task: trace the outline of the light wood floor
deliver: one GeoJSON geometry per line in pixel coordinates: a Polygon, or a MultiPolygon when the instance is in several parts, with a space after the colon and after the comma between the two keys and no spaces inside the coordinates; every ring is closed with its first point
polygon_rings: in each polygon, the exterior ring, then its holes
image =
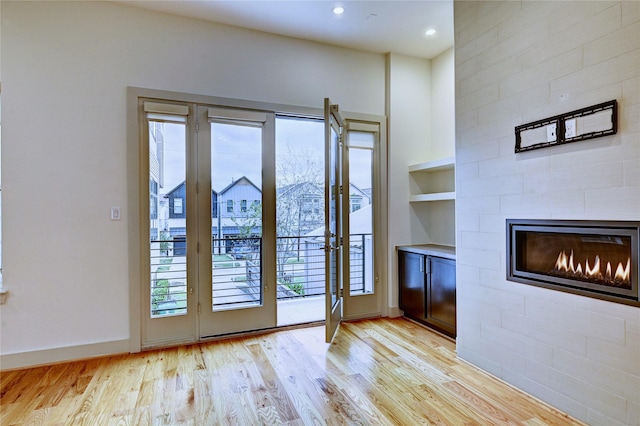
{"type": "Polygon", "coordinates": [[[324,344],[324,329],[320,327],[282,331],[262,335],[121,356],[116,356],[1,373],[0,424],[4,426],[34,424],[59,425],[227,425],[319,425],[323,424],[406,425],[432,424],[471,425],[570,425],[579,423],[456,359],[454,343],[404,319],[383,319],[343,323],[332,345],[324,344]]]}

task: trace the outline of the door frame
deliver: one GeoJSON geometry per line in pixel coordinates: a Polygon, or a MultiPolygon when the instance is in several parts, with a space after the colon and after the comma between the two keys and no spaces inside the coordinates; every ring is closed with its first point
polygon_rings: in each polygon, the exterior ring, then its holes
{"type": "MultiPolygon", "coordinates": [[[[141,181],[140,168],[141,160],[140,133],[138,99],[144,98],[178,102],[203,104],[214,106],[270,111],[277,114],[316,118],[324,116],[322,107],[316,108],[203,95],[127,86],[126,129],[127,146],[126,153],[127,183],[127,196],[123,214],[128,226],[127,250],[129,262],[128,275],[129,299],[129,352],[134,353],[142,351],[141,297],[144,297],[141,278],[143,271],[142,262],[142,241],[140,237],[141,226],[146,226],[144,222],[147,218],[141,216],[141,208],[149,202],[141,203],[141,181]]],[[[380,123],[381,142],[380,146],[381,164],[379,168],[380,182],[378,189],[379,216],[374,226],[378,226],[380,239],[375,262],[379,267],[379,285],[381,316],[387,315],[389,295],[387,273],[388,267],[387,226],[387,193],[388,189],[387,166],[387,143],[386,116],[342,111],[343,118],[366,122],[380,123]]]]}
{"type": "MultiPolygon", "coordinates": [[[[372,181],[372,231],[374,244],[373,267],[374,292],[370,294],[351,295],[351,292],[345,289],[343,302],[344,310],[343,320],[351,320],[383,316],[383,300],[387,300],[381,284],[381,277],[386,277],[386,244],[388,227],[383,226],[387,219],[386,184],[387,180],[386,155],[386,123],[354,118],[353,114],[345,117],[345,144],[343,164],[343,171],[348,177],[350,168],[349,162],[351,145],[350,140],[350,132],[372,133],[374,139],[372,181]]],[[[349,196],[348,192],[343,198],[343,209],[344,225],[350,226],[350,209],[349,196]]],[[[344,234],[345,247],[350,247],[350,232],[344,234]]],[[[349,272],[345,269],[345,280],[349,285],[350,291],[349,272]]],[[[346,255],[345,265],[349,265],[350,255],[346,255]]]]}

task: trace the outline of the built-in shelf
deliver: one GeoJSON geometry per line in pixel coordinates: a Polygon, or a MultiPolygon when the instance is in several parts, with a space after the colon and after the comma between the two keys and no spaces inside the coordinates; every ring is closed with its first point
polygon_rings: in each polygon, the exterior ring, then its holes
{"type": "MultiPolygon", "coordinates": [[[[420,218],[420,224],[424,227],[426,242],[437,245],[444,245],[452,247],[455,245],[455,201],[456,197],[455,178],[455,157],[447,157],[440,159],[414,164],[408,166],[409,184],[409,200],[413,214],[420,218]]],[[[422,241],[413,241],[417,243],[422,241]]]]}
{"type": "Polygon", "coordinates": [[[442,192],[438,193],[433,193],[413,195],[409,195],[409,202],[429,202],[436,201],[455,200],[455,192],[442,192]]]}
{"type": "Polygon", "coordinates": [[[409,172],[414,173],[418,172],[427,173],[454,169],[455,161],[454,157],[449,157],[441,159],[415,164],[409,166],[409,172]]]}
{"type": "Polygon", "coordinates": [[[440,159],[411,165],[408,168],[411,179],[411,192],[409,198],[409,202],[429,202],[438,201],[455,200],[455,172],[454,174],[455,161],[454,156],[440,159]]]}

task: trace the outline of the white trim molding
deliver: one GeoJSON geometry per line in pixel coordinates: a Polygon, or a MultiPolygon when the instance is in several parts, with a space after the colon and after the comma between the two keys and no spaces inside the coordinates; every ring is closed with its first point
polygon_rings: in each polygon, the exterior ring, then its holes
{"type": "Polygon", "coordinates": [[[33,367],[64,362],[118,354],[129,353],[129,338],[125,339],[81,345],[13,353],[0,355],[0,371],[12,370],[29,367],[33,367]]]}

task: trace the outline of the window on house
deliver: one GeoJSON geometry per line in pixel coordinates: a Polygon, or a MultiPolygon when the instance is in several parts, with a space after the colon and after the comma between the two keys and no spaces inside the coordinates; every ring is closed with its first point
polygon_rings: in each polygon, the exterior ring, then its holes
{"type": "Polygon", "coordinates": [[[232,213],[234,211],[233,200],[227,200],[227,211],[228,213],[232,213]]]}
{"type": "Polygon", "coordinates": [[[362,199],[358,197],[355,197],[351,199],[351,212],[354,212],[361,209],[362,205],[362,199]]]}
{"type": "Polygon", "coordinates": [[[174,198],[173,202],[174,204],[173,209],[174,207],[174,214],[179,215],[179,214],[183,214],[183,199],[181,198],[174,198]]]}
{"type": "Polygon", "coordinates": [[[158,182],[151,178],[149,187],[150,209],[150,219],[155,220],[153,219],[158,219],[158,182]]]}
{"type": "Polygon", "coordinates": [[[241,200],[241,212],[247,212],[247,200],[241,200]]]}

